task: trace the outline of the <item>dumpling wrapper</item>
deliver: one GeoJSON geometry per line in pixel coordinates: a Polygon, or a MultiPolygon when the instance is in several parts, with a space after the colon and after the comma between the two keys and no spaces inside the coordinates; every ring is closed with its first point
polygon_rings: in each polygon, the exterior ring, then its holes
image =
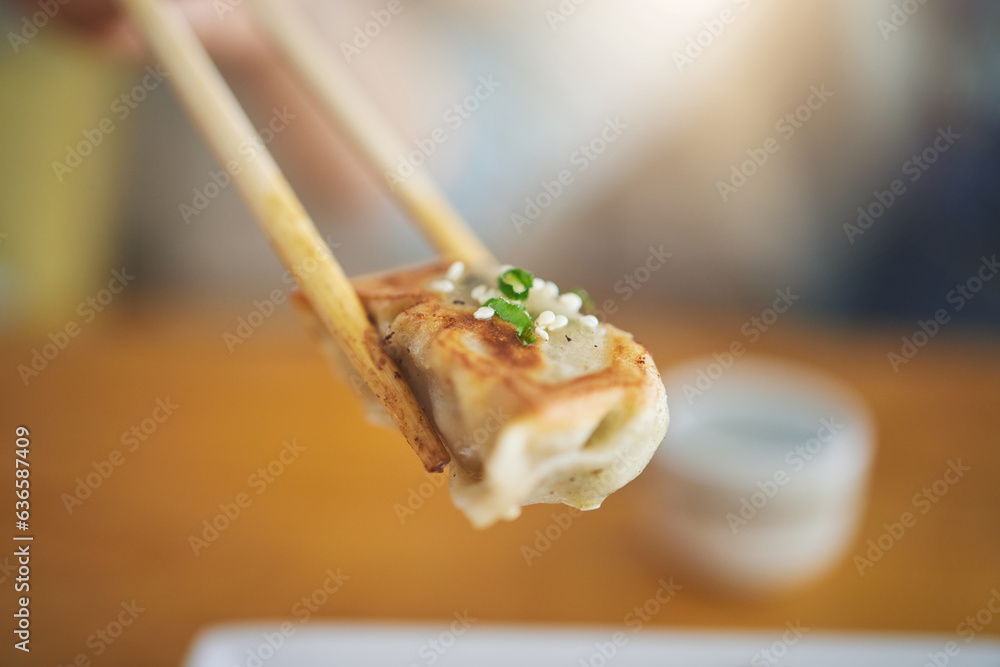
{"type": "MultiPolygon", "coordinates": [[[[383,341],[421,405],[435,423],[452,456],[448,474],[453,502],[477,528],[487,527],[500,519],[516,519],[522,505],[560,502],[583,510],[596,509],[608,495],[630,482],[643,470],[666,433],[668,413],[664,387],[651,356],[631,335],[605,323],[592,330],[570,313],[570,323],[531,345],[522,345],[514,326],[496,316],[482,321],[473,315],[480,305],[469,293],[476,284],[496,285],[496,271],[477,276],[465,274],[450,294],[430,289],[431,282],[444,278],[448,265],[436,264],[358,279],[353,282],[383,341]]],[[[549,306],[559,313],[558,302],[549,306]]]]}

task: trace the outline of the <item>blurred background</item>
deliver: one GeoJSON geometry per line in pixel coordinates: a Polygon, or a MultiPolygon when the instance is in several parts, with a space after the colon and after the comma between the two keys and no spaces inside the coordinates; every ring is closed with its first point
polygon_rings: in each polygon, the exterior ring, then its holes
{"type": "MultiPolygon", "coordinates": [[[[662,370],[691,356],[724,353],[735,342],[824,369],[860,391],[879,434],[871,503],[858,546],[911,505],[911,494],[936,478],[956,453],[977,458],[978,478],[907,543],[907,567],[861,578],[847,557],[835,577],[787,602],[752,604],[738,598],[694,596],[655,623],[731,627],[776,626],[807,612],[820,627],[949,632],[999,585],[996,482],[1000,304],[996,257],[1000,244],[1000,6],[987,0],[930,3],[894,0],[524,0],[500,2],[351,0],[295,3],[391,119],[412,152],[400,156],[400,168],[428,169],[497,257],[568,287],[586,286],[601,312],[647,342],[662,370]],[[907,572],[936,580],[933,611],[920,616],[907,572]],[[777,294],[794,295],[777,325],[765,317],[777,294]]],[[[175,664],[197,627],[234,618],[281,617],[337,563],[358,574],[357,588],[319,614],[352,618],[445,618],[473,599],[486,619],[618,623],[630,599],[652,594],[665,570],[639,547],[606,544],[637,517],[623,503],[573,532],[580,549],[603,544],[607,551],[564,553],[526,571],[521,547],[552,522],[546,509],[484,534],[472,533],[440,492],[412,524],[393,508],[428,481],[394,436],[362,425],[352,392],[330,382],[320,358],[291,315],[284,269],[173,97],[165,77],[110,1],[7,2],[0,11],[0,325],[5,423],[49,424],[38,501],[63,560],[45,561],[49,600],[38,618],[70,634],[45,656],[69,665],[77,651],[99,658],[87,637],[137,590],[163,602],[148,613],[173,648],[150,658],[153,642],[134,633],[101,659],[104,664],[175,664]],[[313,444],[314,468],[281,491],[206,565],[184,539],[293,433],[313,444]],[[187,414],[156,433],[163,443],[79,516],[64,498],[163,397],[182,395],[187,414]],[[219,339],[270,299],[276,316],[235,349],[219,339]],[[352,477],[350,466],[384,471],[370,489],[352,477]],[[391,573],[386,588],[364,588],[364,570],[391,573]],[[84,330],[71,348],[57,341],[72,323],[84,330]],[[301,513],[283,537],[277,515],[301,513]],[[456,589],[441,581],[460,556],[456,589]],[[590,593],[568,590],[607,575],[590,593]],[[506,575],[485,578],[476,561],[506,575]]],[[[383,194],[385,176],[365,172],[277,55],[240,1],[179,2],[349,275],[427,259],[432,251],[383,194]]]]}
{"type": "MultiPolygon", "coordinates": [[[[380,3],[303,3],[303,9],[393,119],[402,136],[500,258],[613,297],[616,283],[656,245],[673,254],[666,268],[634,295],[660,304],[751,307],[778,287],[793,286],[804,294],[798,311],[854,321],[925,317],[996,248],[998,69],[995,3],[966,0],[894,16],[892,2],[677,1],[573,4],[567,17],[541,0],[514,3],[410,2],[371,38],[360,32],[380,3]],[[858,219],[897,178],[907,186],[885,212],[860,229],[858,219]],[[627,127],[601,154],[581,152],[616,117],[627,127]],[[949,127],[957,138],[932,163],[912,164],[949,127]],[[552,201],[543,186],[568,168],[574,180],[552,201]],[[743,164],[770,139],[780,148],[761,166],[743,164]],[[423,156],[418,145],[439,127],[447,139],[423,156]]],[[[108,263],[136,269],[134,296],[147,290],[249,297],[279,285],[282,270],[232,188],[204,197],[218,168],[161,80],[146,77],[144,59],[124,29],[57,15],[29,39],[12,39],[2,55],[4,129],[2,299],[4,323],[57,321],[106,277],[108,263]],[[60,168],[81,141],[88,152],[77,167],[60,168]],[[86,132],[101,140],[90,152],[86,132]],[[105,118],[111,133],[96,129],[105,118]]],[[[361,172],[333,129],[326,127],[240,7],[187,1],[189,12],[258,127],[281,123],[270,145],[350,273],[369,272],[428,257],[430,251],[381,194],[382,180],[361,172]]],[[[996,326],[997,290],[986,289],[960,313],[960,324],[996,326]]],[[[4,33],[20,36],[34,7],[6,4],[4,33]]]]}

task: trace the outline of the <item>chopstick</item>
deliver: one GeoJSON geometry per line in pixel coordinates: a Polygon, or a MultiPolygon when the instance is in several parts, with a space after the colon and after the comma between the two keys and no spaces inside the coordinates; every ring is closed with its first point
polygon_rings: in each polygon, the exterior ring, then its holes
{"type": "MultiPolygon", "coordinates": [[[[252,0],[250,4],[257,14],[261,25],[320,103],[322,109],[333,123],[343,129],[355,150],[380,181],[388,185],[383,175],[395,171],[399,158],[407,151],[394,130],[368,96],[360,87],[347,67],[320,40],[313,29],[297,14],[294,6],[281,5],[277,0],[252,0]]],[[[409,215],[426,237],[444,256],[475,266],[496,264],[495,259],[452,206],[426,170],[419,169],[407,178],[395,181],[389,193],[409,215]]]]}
{"type": "Polygon", "coordinates": [[[242,196],[286,266],[295,274],[300,286],[327,329],[380,401],[428,471],[441,471],[450,458],[436,430],[425,415],[391,357],[381,347],[380,340],[348,278],[317,231],[313,223],[237,101],[176,5],[170,0],[121,0],[148,45],[170,72],[169,81],[222,166],[226,167],[242,196]],[[254,149],[249,159],[239,158],[251,145],[254,149]]]}

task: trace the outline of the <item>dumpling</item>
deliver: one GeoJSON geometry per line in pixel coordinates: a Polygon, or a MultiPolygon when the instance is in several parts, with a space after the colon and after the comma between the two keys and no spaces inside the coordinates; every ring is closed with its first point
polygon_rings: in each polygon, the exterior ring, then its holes
{"type": "MultiPolygon", "coordinates": [[[[664,436],[668,422],[665,389],[650,354],[630,334],[580,313],[581,299],[574,294],[560,295],[555,284],[534,278],[529,287],[512,280],[512,304],[524,307],[531,320],[516,326],[483,304],[493,298],[505,301],[496,282],[510,267],[465,271],[461,264],[435,264],[358,279],[354,286],[376,326],[387,352],[399,365],[404,378],[440,432],[452,458],[448,474],[453,501],[478,528],[519,516],[521,505],[562,502],[580,509],[591,509],[641,473],[664,436]]],[[[502,310],[503,303],[489,301],[502,310]]]]}

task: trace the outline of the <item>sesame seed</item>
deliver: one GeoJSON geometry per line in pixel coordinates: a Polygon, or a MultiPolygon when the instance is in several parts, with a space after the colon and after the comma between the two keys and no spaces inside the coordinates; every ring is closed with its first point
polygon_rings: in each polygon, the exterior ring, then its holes
{"type": "Polygon", "coordinates": [[[536,320],[535,324],[540,327],[545,327],[553,323],[556,319],[556,315],[550,310],[545,310],[540,314],[536,320]]]}
{"type": "Polygon", "coordinates": [[[548,328],[551,332],[562,328],[568,324],[568,318],[564,315],[560,314],[555,316],[555,320],[548,328]]]}
{"type": "Polygon", "coordinates": [[[454,282],[461,278],[465,270],[465,266],[463,262],[459,261],[455,261],[448,269],[446,275],[447,279],[454,282]]]}
{"type": "Polygon", "coordinates": [[[480,308],[474,313],[474,317],[479,320],[487,320],[493,317],[495,313],[493,308],[484,306],[480,308]]]}
{"type": "Polygon", "coordinates": [[[430,282],[430,289],[438,292],[447,293],[454,291],[455,287],[453,282],[449,280],[435,280],[430,282]]]}
{"type": "Polygon", "coordinates": [[[568,292],[560,296],[559,299],[560,304],[575,312],[579,310],[583,304],[582,299],[577,293],[568,292]]]}
{"type": "Polygon", "coordinates": [[[580,318],[580,323],[594,330],[598,326],[599,322],[595,316],[591,315],[586,315],[580,318]]]}
{"type": "Polygon", "coordinates": [[[471,296],[475,299],[481,304],[488,300],[487,291],[488,289],[485,284],[481,284],[474,287],[471,291],[471,296]]]}
{"type": "Polygon", "coordinates": [[[549,335],[547,331],[540,327],[536,327],[535,330],[536,335],[543,341],[549,341],[549,335]]]}

